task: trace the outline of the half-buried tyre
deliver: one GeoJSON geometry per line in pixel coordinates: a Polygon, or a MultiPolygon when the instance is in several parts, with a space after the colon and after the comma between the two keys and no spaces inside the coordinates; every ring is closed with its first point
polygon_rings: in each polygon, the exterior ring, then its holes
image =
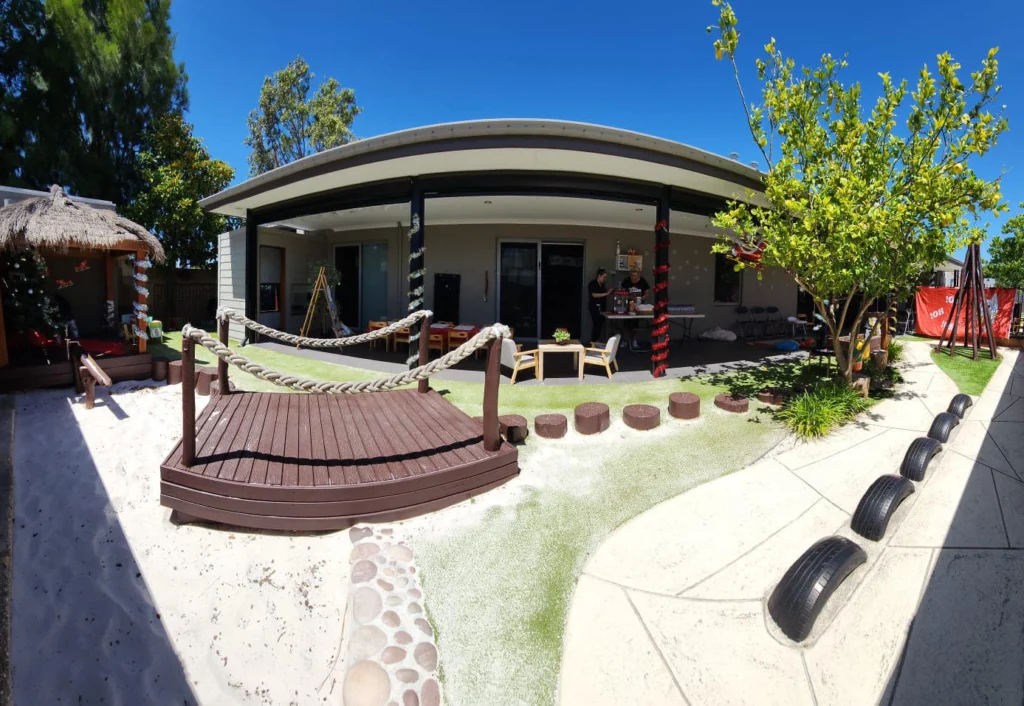
{"type": "Polygon", "coordinates": [[[912,482],[905,477],[897,475],[883,475],[876,479],[863,495],[851,520],[851,528],[860,535],[870,540],[877,541],[884,537],[891,517],[902,501],[916,490],[912,482]]]}
{"type": "Polygon", "coordinates": [[[804,640],[810,633],[816,620],[832,594],[854,569],[866,561],[866,553],[858,544],[844,537],[832,536],[819,541],[812,546],[792,564],[772,593],[768,601],[769,613],[782,631],[791,639],[797,642],[804,640]]]}
{"type": "Polygon", "coordinates": [[[947,441],[951,432],[959,423],[959,417],[949,412],[944,412],[939,414],[935,417],[928,433],[928,437],[943,443],[947,441]]]}
{"type": "Polygon", "coordinates": [[[951,401],[947,411],[955,415],[962,420],[967,411],[973,404],[972,398],[968,395],[960,393],[956,395],[951,401]]]}
{"type": "Polygon", "coordinates": [[[900,474],[912,481],[920,481],[924,479],[927,468],[932,459],[942,448],[942,444],[934,438],[919,437],[913,441],[907,451],[900,468],[900,474]]]}

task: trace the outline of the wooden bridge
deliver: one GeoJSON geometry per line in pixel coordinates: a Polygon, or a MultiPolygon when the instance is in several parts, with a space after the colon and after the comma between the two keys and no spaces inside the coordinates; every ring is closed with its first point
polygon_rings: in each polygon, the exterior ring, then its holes
{"type": "MultiPolygon", "coordinates": [[[[359,521],[388,521],[402,519],[439,509],[504,483],[519,473],[517,449],[498,434],[497,405],[500,338],[489,344],[483,422],[475,421],[421,381],[419,388],[347,395],[228,392],[226,361],[219,361],[219,394],[213,397],[197,420],[194,413],[194,342],[183,338],[183,437],[161,465],[161,503],[175,510],[181,521],[207,520],[249,528],[314,531],[345,528],[359,521]]],[[[220,339],[226,343],[226,326],[222,322],[220,339]]]]}

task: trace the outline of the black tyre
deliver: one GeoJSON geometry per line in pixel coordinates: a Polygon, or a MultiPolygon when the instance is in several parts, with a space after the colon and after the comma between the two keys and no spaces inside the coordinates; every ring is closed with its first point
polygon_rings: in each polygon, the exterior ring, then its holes
{"type": "Polygon", "coordinates": [[[808,636],[816,620],[832,594],[853,570],[866,561],[866,553],[858,544],[844,537],[832,536],[819,541],[812,546],[792,564],[772,593],[768,602],[769,613],[780,628],[790,639],[800,642],[808,636]]]}
{"type": "Polygon", "coordinates": [[[957,394],[951,401],[947,411],[955,415],[962,420],[967,411],[973,404],[973,400],[969,395],[963,394],[957,394]]]}
{"type": "Polygon", "coordinates": [[[870,540],[877,541],[883,538],[892,515],[904,499],[915,491],[913,483],[907,478],[897,475],[883,475],[875,480],[862,497],[851,520],[851,528],[860,535],[870,540]]]}
{"type": "Polygon", "coordinates": [[[947,441],[951,432],[959,423],[959,417],[949,412],[944,412],[936,415],[928,433],[928,437],[943,443],[947,441]]]}
{"type": "Polygon", "coordinates": [[[920,481],[924,479],[927,468],[932,459],[942,448],[942,444],[934,438],[919,437],[913,441],[907,451],[900,468],[900,474],[912,481],[920,481]]]}

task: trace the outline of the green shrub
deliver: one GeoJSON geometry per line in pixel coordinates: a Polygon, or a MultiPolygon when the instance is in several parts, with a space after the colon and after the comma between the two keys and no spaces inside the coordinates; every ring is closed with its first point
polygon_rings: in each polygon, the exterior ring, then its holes
{"type": "Polygon", "coordinates": [[[902,344],[890,337],[887,353],[887,361],[889,365],[895,364],[901,360],[903,356],[903,352],[904,348],[902,344]]]}
{"type": "Polygon", "coordinates": [[[779,412],[778,417],[787,427],[801,438],[808,439],[823,436],[835,427],[850,421],[869,406],[869,402],[858,394],[849,384],[842,380],[821,382],[809,390],[795,397],[779,412]]]}

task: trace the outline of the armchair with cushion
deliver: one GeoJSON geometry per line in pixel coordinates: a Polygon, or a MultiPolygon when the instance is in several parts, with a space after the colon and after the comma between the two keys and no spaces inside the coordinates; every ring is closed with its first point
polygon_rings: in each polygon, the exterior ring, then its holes
{"type": "Polygon", "coordinates": [[[521,345],[515,344],[513,340],[506,338],[502,340],[501,357],[500,362],[502,366],[512,369],[511,380],[511,384],[515,384],[517,375],[521,371],[533,368],[536,369],[537,363],[537,350],[521,351],[521,345]]]}
{"type": "Polygon", "coordinates": [[[584,366],[589,365],[595,365],[603,367],[607,374],[608,378],[612,378],[612,367],[614,366],[616,372],[619,370],[616,359],[621,337],[618,333],[609,339],[603,348],[591,347],[586,349],[584,357],[584,366]]]}

